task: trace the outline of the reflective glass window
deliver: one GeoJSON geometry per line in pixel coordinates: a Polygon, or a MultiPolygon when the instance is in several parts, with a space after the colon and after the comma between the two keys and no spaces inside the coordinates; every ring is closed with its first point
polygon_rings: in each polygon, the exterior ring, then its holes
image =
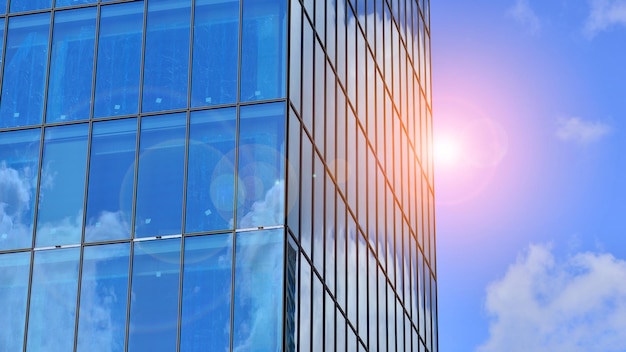
{"type": "Polygon", "coordinates": [[[284,183],[285,179],[284,164],[285,108],[284,103],[267,104],[246,106],[241,108],[239,145],[238,174],[238,182],[237,221],[240,228],[244,228],[282,224],[284,220],[284,183]]]}
{"type": "Polygon", "coordinates": [[[135,159],[137,119],[127,119],[93,123],[86,214],[85,241],[88,242],[129,238],[131,231],[132,201],[135,170],[135,159]]]}
{"type": "Polygon", "coordinates": [[[129,251],[130,247],[129,243],[120,243],[116,244],[85,247],[83,255],[79,316],[77,343],[77,351],[93,351],[105,345],[107,351],[115,352],[124,351],[128,285],[129,251]]]}
{"type": "Polygon", "coordinates": [[[30,247],[32,243],[32,233],[34,206],[37,180],[37,170],[39,162],[40,129],[5,132],[0,133],[0,205],[0,250],[30,247]]]}
{"type": "Polygon", "coordinates": [[[6,12],[7,4],[7,0],[0,0],[0,14],[5,14],[6,12]]]}
{"type": "Polygon", "coordinates": [[[5,351],[22,351],[26,311],[30,263],[30,252],[23,252],[19,253],[10,253],[0,255],[0,311],[4,313],[0,325],[0,350],[5,351]]]}
{"type": "Polygon", "coordinates": [[[135,233],[135,237],[142,237],[174,234],[181,233],[182,207],[186,122],[185,113],[177,114],[154,116],[143,118],[141,124],[140,150],[138,176],[135,233]]]}
{"type": "Polygon", "coordinates": [[[237,96],[238,41],[239,19],[239,0],[222,1],[208,0],[197,0],[195,4],[194,31],[193,40],[192,107],[209,105],[235,103],[237,96]]]}
{"type": "Polygon", "coordinates": [[[96,0],[56,0],[55,3],[55,7],[71,6],[75,5],[84,4],[96,3],[98,1],[96,0]]]}
{"type": "Polygon", "coordinates": [[[243,0],[243,9],[241,73],[241,101],[250,101],[285,97],[286,71],[286,0],[243,0]]]}
{"type": "Polygon", "coordinates": [[[235,178],[234,174],[236,125],[236,112],[235,108],[193,112],[191,116],[188,169],[186,221],[185,226],[187,232],[213,231],[232,227],[234,204],[234,188],[235,178]]]}
{"type": "Polygon", "coordinates": [[[133,2],[111,6],[103,6],[101,9],[99,31],[94,110],[94,117],[100,117],[117,115],[134,114],[138,109],[139,81],[140,75],[143,16],[144,2],[133,2]]]}
{"type": "Polygon", "coordinates": [[[56,12],[54,18],[54,30],[48,89],[48,97],[46,113],[46,122],[52,122],[69,121],[89,118],[91,95],[96,19],[96,7],[92,7],[73,10],[56,12]]]}
{"type": "MultiPolygon", "coordinates": [[[[3,44],[0,48],[0,65],[2,62],[2,52],[4,49],[4,36],[5,22],[5,18],[3,17],[4,18],[0,18],[0,44],[3,44]]],[[[0,14],[4,14],[6,6],[6,0],[0,0],[0,14]]]]}
{"type": "Polygon", "coordinates": [[[183,273],[182,312],[180,347],[181,351],[225,351],[229,349],[230,343],[230,327],[232,268],[232,235],[228,234],[193,237],[185,238],[184,268],[183,273]]]}
{"type": "Polygon", "coordinates": [[[190,29],[190,20],[191,0],[185,0],[173,1],[169,0],[151,0],[148,4],[147,29],[145,47],[143,94],[142,111],[147,112],[183,108],[187,106],[187,93],[189,57],[190,29]]]}
{"type": "Polygon", "coordinates": [[[30,298],[27,344],[26,351],[73,351],[77,291],[78,285],[78,271],[80,252],[80,248],[60,249],[40,251],[35,252],[34,257],[30,298]]]}
{"type": "Polygon", "coordinates": [[[80,243],[81,236],[86,164],[88,124],[76,124],[49,128],[45,132],[44,148],[40,183],[39,208],[37,223],[36,243],[37,247],[76,243],[80,243]]]}
{"type": "Polygon", "coordinates": [[[169,239],[152,241],[136,242],[134,248],[131,299],[130,306],[130,327],[128,341],[128,351],[132,352],[149,351],[176,351],[178,315],[180,256],[180,239],[169,239]]]}
{"type": "MultiPolygon", "coordinates": [[[[48,42],[50,19],[50,13],[37,14],[10,18],[8,28],[0,104],[0,127],[21,126],[39,124],[42,120],[45,80],[48,55],[48,42]]],[[[38,1],[13,1],[12,4],[33,4],[38,1]]]]}
{"type": "Polygon", "coordinates": [[[282,344],[283,262],[284,230],[242,232],[237,234],[236,241],[234,312],[233,350],[266,351],[280,351],[282,344]]]}
{"type": "Polygon", "coordinates": [[[52,0],[12,0],[10,3],[10,12],[12,13],[50,8],[52,0]]]}

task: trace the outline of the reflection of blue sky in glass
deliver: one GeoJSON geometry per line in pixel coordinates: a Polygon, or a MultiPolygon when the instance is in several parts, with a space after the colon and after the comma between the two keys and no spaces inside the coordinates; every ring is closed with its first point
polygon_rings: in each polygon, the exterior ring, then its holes
{"type": "Polygon", "coordinates": [[[0,319],[0,350],[5,351],[22,351],[24,327],[26,315],[26,309],[30,263],[30,252],[14,253],[4,254],[0,256],[0,312],[2,312],[2,319],[0,319]]]}
{"type": "Polygon", "coordinates": [[[80,248],[68,248],[35,252],[33,265],[31,295],[30,299],[28,329],[27,346],[27,351],[71,351],[73,348],[74,334],[80,248]]]}
{"type": "Polygon", "coordinates": [[[102,122],[94,122],[92,132],[91,156],[90,156],[85,238],[86,242],[129,238],[131,233],[131,225],[133,186],[134,179],[137,120],[135,118],[102,122]],[[113,227],[112,219],[121,226],[117,228],[113,227]]]}
{"type": "Polygon", "coordinates": [[[40,186],[39,209],[37,222],[36,245],[41,246],[59,245],[80,242],[81,234],[87,152],[88,123],[55,127],[46,129],[40,186]]]}
{"type": "Polygon", "coordinates": [[[167,239],[166,240],[139,242],[135,244],[134,250],[130,308],[130,327],[128,345],[128,351],[176,351],[179,287],[180,255],[181,239],[167,239]]]}

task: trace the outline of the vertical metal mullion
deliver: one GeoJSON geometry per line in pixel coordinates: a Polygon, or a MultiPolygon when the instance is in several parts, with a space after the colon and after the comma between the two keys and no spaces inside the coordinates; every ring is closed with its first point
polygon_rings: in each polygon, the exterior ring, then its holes
{"type": "Polygon", "coordinates": [[[232,242],[231,286],[230,311],[229,347],[232,352],[234,343],[234,321],[235,311],[234,307],[235,293],[236,254],[237,232],[236,232],[238,216],[237,216],[239,167],[239,152],[240,130],[241,90],[242,58],[243,15],[243,0],[239,0],[238,52],[237,84],[236,103],[236,111],[235,142],[237,152],[235,155],[234,172],[235,176],[234,181],[234,197],[236,198],[233,204],[233,217],[232,242]]]}
{"type": "Polygon", "coordinates": [[[193,52],[194,25],[195,15],[195,0],[191,0],[189,39],[190,37],[189,47],[188,70],[187,95],[186,130],[185,144],[183,189],[182,208],[180,258],[179,274],[178,303],[177,335],[176,352],[180,351],[182,320],[183,292],[184,259],[185,243],[185,235],[184,237],[186,222],[186,204],[188,176],[189,151],[190,145],[190,120],[191,92],[193,52]]]}
{"type": "MultiPolygon", "coordinates": [[[[139,166],[141,127],[141,115],[137,116],[136,140],[135,149],[134,172],[133,199],[131,214],[131,243],[130,247],[127,295],[126,300],[127,304],[126,309],[126,319],[124,345],[124,351],[128,351],[130,335],[130,323],[132,283],[132,279],[134,259],[134,249],[135,243],[132,239],[135,239],[136,214],[139,166]]],[[[140,114],[142,110],[143,84],[145,56],[147,31],[148,1],[144,2],[142,36],[142,46],[140,64],[139,95],[138,93],[138,109],[140,114]]]]}

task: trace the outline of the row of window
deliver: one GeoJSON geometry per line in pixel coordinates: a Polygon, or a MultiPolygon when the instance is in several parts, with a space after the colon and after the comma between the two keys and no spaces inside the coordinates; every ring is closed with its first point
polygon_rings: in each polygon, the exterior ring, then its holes
{"type": "Polygon", "coordinates": [[[0,254],[0,309],[4,328],[0,329],[0,351],[22,351],[25,342],[27,351],[73,351],[76,342],[76,351],[176,351],[179,344],[181,351],[218,351],[237,350],[278,351],[282,348],[282,319],[284,230],[273,230],[245,232],[167,239],[0,254]]]}
{"type": "Polygon", "coordinates": [[[33,227],[35,236],[34,247],[41,247],[82,243],[125,239],[133,237],[147,237],[282,224],[284,215],[284,149],[285,121],[284,102],[243,106],[239,108],[226,108],[93,122],[5,132],[0,132],[0,251],[33,246],[33,227]]]}
{"type": "Polygon", "coordinates": [[[205,0],[190,1],[150,0],[111,4],[4,18],[0,18],[0,39],[7,30],[3,64],[0,106],[0,128],[33,125],[59,122],[159,111],[279,98],[285,95],[285,1],[244,0],[240,17],[240,3],[236,0],[217,2],[205,0]],[[239,52],[239,37],[243,48],[239,52]]]}

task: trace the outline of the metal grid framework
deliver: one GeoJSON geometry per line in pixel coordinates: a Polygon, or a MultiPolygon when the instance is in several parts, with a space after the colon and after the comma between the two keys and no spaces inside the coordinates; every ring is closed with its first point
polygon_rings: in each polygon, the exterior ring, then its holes
{"type": "MultiPolygon", "coordinates": [[[[8,226],[11,204],[6,200],[9,168],[2,159],[2,138],[22,133],[39,135],[28,144],[35,147],[36,176],[31,177],[26,205],[20,216],[30,217],[28,245],[0,246],[0,273],[7,285],[0,284],[0,295],[19,291],[23,301],[5,302],[16,306],[4,330],[13,335],[4,347],[31,351],[52,341],[29,341],[38,332],[29,325],[40,298],[34,298],[44,268],[68,268],[77,271],[56,281],[70,281],[70,290],[44,286],[43,292],[72,295],[42,303],[55,305],[64,300],[74,318],[66,332],[69,349],[82,350],[81,331],[85,313],[91,249],[127,247],[121,256],[126,262],[122,341],[110,350],[141,350],[148,346],[133,336],[133,310],[143,298],[134,297],[142,276],[173,274],[175,308],[173,333],[176,350],[206,349],[206,339],[188,334],[186,280],[196,269],[185,249],[187,241],[223,238],[228,242],[219,253],[230,253],[227,266],[226,345],[230,350],[243,346],[242,327],[254,324],[253,310],[268,315],[245,295],[246,287],[257,282],[278,293],[280,317],[268,324],[282,340],[278,342],[248,335],[260,347],[299,351],[339,350],[354,351],[437,351],[437,328],[434,207],[431,144],[430,40],[428,0],[285,1],[284,32],[277,32],[286,42],[276,50],[285,63],[272,72],[281,86],[274,95],[242,96],[242,81],[248,78],[244,39],[246,5],[253,0],[238,1],[236,59],[236,97],[230,100],[195,105],[192,88],[194,77],[194,18],[199,17],[196,8],[203,0],[189,0],[189,47],[184,104],[168,108],[142,108],[144,90],[149,1],[86,1],[82,4],[54,7],[61,0],[52,0],[50,4],[12,13],[10,1],[0,1],[3,51],[0,84],[7,90],[7,47],[13,19],[49,14],[40,122],[23,124],[0,124],[0,180],[1,226],[8,226]],[[262,123],[246,123],[245,115],[270,119],[257,110],[271,105],[283,108],[282,121],[272,125],[279,135],[267,154],[222,153],[232,165],[231,199],[222,225],[192,228],[190,210],[193,146],[194,116],[232,110],[231,142],[239,149],[246,149],[244,130],[268,134],[262,123]],[[140,218],[137,203],[142,153],[143,120],[181,116],[183,135],[178,228],[139,233],[140,225],[150,219],[140,218]],[[128,233],[117,237],[90,237],[89,201],[92,196],[89,180],[95,153],[96,126],[118,122],[135,123],[128,233]],[[140,66],[134,112],[96,116],[98,55],[102,10],[129,3],[142,3],[140,66]],[[59,13],[83,8],[95,11],[92,64],[89,92],[88,115],[71,120],[49,118],[48,105],[54,55],[55,18],[59,13]],[[44,236],[40,227],[48,143],[54,131],[69,130],[69,126],[83,126],[84,166],[77,239],[70,240],[37,242],[44,236]],[[276,161],[276,189],[267,186],[245,206],[243,166],[245,158],[255,159],[257,164],[276,161]],[[140,254],[173,242],[173,268],[141,270],[140,254]],[[241,222],[253,205],[266,205],[267,194],[278,195],[277,217],[241,222]],[[75,265],[66,267],[46,263],[44,255],[76,252],[75,265]],[[246,258],[262,269],[254,274],[262,279],[254,282],[242,261],[246,258]],[[255,247],[278,259],[262,259],[245,249],[255,247]],[[257,243],[252,236],[269,239],[257,243]],[[274,274],[276,262],[283,270],[274,274]]],[[[266,169],[253,169],[252,176],[261,178],[266,169]]],[[[167,298],[159,295],[153,303],[166,305],[167,298]]],[[[266,306],[277,304],[266,296],[266,306]]],[[[263,143],[256,141],[251,150],[263,143]]]]}

